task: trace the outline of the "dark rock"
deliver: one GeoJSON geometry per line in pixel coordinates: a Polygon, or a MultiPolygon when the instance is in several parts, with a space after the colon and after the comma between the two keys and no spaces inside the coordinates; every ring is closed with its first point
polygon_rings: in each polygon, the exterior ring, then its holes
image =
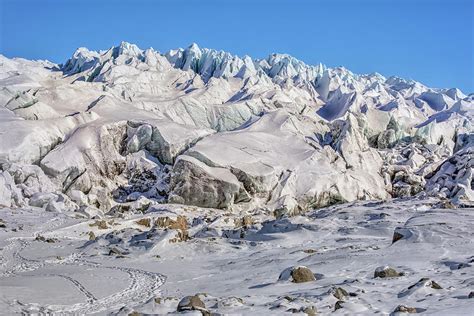
{"type": "Polygon", "coordinates": [[[36,241],[40,241],[48,243],[55,243],[57,240],[53,238],[45,238],[44,236],[38,235],[35,239],[36,241]]]}
{"type": "Polygon", "coordinates": [[[294,283],[301,283],[306,282],[315,281],[316,279],[313,273],[310,269],[306,267],[301,266],[295,268],[291,271],[291,275],[294,283]]]}
{"type": "Polygon", "coordinates": [[[404,236],[398,232],[395,231],[393,235],[392,242],[392,244],[403,238],[404,236]]]}
{"type": "Polygon", "coordinates": [[[315,316],[317,314],[317,310],[315,306],[306,306],[308,307],[303,307],[301,310],[301,311],[309,316],[315,316]]]}
{"type": "Polygon", "coordinates": [[[96,238],[95,234],[93,233],[95,232],[89,231],[88,236],[89,234],[89,240],[95,240],[96,238]]]}
{"type": "Polygon", "coordinates": [[[110,249],[108,255],[110,256],[114,255],[118,256],[122,256],[126,253],[124,253],[120,250],[114,247],[110,249]]]}
{"type": "Polygon", "coordinates": [[[408,307],[403,305],[398,305],[394,311],[394,313],[398,312],[405,313],[417,313],[417,309],[413,307],[408,307]]]}
{"type": "Polygon", "coordinates": [[[377,268],[374,273],[374,278],[387,278],[403,276],[405,274],[397,272],[396,270],[390,267],[386,266],[382,266],[377,268]]]}
{"type": "Polygon", "coordinates": [[[149,218],[142,218],[138,220],[135,222],[139,225],[147,227],[151,227],[151,219],[149,218]]]}
{"type": "Polygon", "coordinates": [[[177,310],[179,312],[185,311],[196,310],[200,311],[204,315],[210,315],[209,311],[207,310],[205,305],[197,294],[193,296],[187,296],[182,299],[181,300],[178,305],[177,310]]]}
{"type": "Polygon", "coordinates": [[[349,296],[349,293],[347,291],[340,287],[339,287],[332,289],[332,295],[338,299],[340,300],[344,300],[345,297],[349,296]]]}
{"type": "Polygon", "coordinates": [[[431,288],[436,289],[442,289],[442,288],[439,284],[434,281],[431,281],[431,288]]]}
{"type": "Polygon", "coordinates": [[[437,282],[433,281],[428,278],[422,278],[416,283],[408,287],[408,289],[411,289],[417,286],[419,287],[422,286],[430,287],[434,289],[442,289],[442,288],[437,282]]]}

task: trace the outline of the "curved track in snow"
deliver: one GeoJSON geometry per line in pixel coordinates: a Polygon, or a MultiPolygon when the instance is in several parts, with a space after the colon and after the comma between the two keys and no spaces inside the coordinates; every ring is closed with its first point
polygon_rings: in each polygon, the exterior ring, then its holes
{"type": "Polygon", "coordinates": [[[3,248],[1,252],[2,258],[2,265],[4,272],[0,274],[0,280],[24,273],[38,271],[34,276],[53,277],[62,278],[74,286],[84,297],[84,302],[71,305],[46,305],[42,306],[38,304],[15,301],[10,304],[23,313],[28,314],[34,312],[47,313],[86,314],[95,313],[108,310],[115,310],[128,305],[128,306],[143,303],[159,294],[159,288],[165,283],[166,277],[162,274],[129,267],[113,266],[102,265],[102,264],[84,259],[80,253],[73,253],[64,259],[52,260],[41,260],[28,258],[21,253],[31,244],[33,237],[24,237],[22,238],[12,238],[8,240],[9,244],[3,248]],[[39,270],[46,266],[50,267],[55,265],[70,266],[86,266],[89,270],[100,269],[106,269],[113,270],[124,273],[128,276],[128,285],[123,289],[110,295],[99,298],[94,295],[87,287],[78,280],[70,276],[61,273],[55,274],[42,274],[39,270]]]}

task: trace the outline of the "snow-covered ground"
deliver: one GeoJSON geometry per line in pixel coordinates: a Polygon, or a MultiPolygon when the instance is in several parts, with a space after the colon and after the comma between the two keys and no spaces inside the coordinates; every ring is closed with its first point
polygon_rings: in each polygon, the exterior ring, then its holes
{"type": "Polygon", "coordinates": [[[419,82],[377,74],[357,75],[342,67],[310,66],[286,54],[272,54],[267,59],[256,60],[194,45],[162,54],[126,42],[98,53],[81,47],[63,65],[0,56],[0,313],[75,314],[188,313],[255,314],[313,313],[360,314],[416,312],[444,315],[470,315],[474,309],[474,260],[473,231],[474,183],[474,97],[456,89],[429,88],[419,82]]]}
{"type": "Polygon", "coordinates": [[[176,312],[177,304],[182,297],[199,293],[208,310],[217,313],[266,314],[283,314],[289,311],[301,311],[313,305],[320,314],[391,313],[400,305],[416,308],[431,315],[469,315],[474,305],[468,296],[474,289],[474,224],[473,209],[440,209],[433,206],[436,201],[411,199],[388,202],[365,201],[339,205],[312,211],[304,215],[276,220],[265,214],[254,214],[246,225],[242,226],[242,216],[237,213],[227,213],[169,205],[126,220],[116,219],[105,229],[94,226],[95,220],[83,221],[39,209],[1,209],[6,228],[1,231],[1,309],[5,314],[43,312],[86,313],[129,312],[158,313],[176,312]],[[295,284],[289,280],[279,280],[280,273],[291,266],[307,266],[316,275],[316,281],[295,284]],[[186,230],[190,240],[170,242],[180,230],[164,228],[154,222],[159,218],[176,218],[181,213],[190,225],[186,230]],[[404,275],[390,278],[374,278],[374,271],[381,266],[390,266],[404,275]],[[348,295],[337,298],[333,295],[336,288],[343,288],[348,295]],[[136,223],[143,218],[150,219],[150,228],[136,223]],[[398,232],[404,236],[393,243],[394,232],[398,232]],[[440,284],[441,289],[432,289],[430,281],[440,284]],[[89,232],[93,232],[95,239],[90,240],[89,232]],[[430,280],[418,283],[423,277],[430,280]]]}

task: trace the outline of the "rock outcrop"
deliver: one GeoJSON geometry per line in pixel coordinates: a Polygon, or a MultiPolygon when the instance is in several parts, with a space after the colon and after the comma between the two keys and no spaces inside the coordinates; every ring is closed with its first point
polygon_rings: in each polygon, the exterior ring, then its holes
{"type": "Polygon", "coordinates": [[[216,167],[210,167],[195,158],[185,155],[179,157],[174,166],[171,178],[171,191],[169,197],[168,202],[194,205],[202,207],[217,208],[225,208],[229,207],[235,203],[248,200],[248,195],[243,186],[238,180],[228,169],[216,167]]]}

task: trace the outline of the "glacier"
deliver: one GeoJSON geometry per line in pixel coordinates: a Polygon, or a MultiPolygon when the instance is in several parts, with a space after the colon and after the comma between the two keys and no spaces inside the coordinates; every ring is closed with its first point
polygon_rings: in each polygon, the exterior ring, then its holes
{"type": "MultiPolygon", "coordinates": [[[[163,273],[178,280],[170,261],[162,267],[166,272],[149,272],[151,257],[167,253],[175,263],[179,255],[203,246],[211,254],[218,250],[232,258],[232,244],[245,249],[243,256],[253,264],[251,247],[260,247],[264,261],[265,255],[286,256],[265,247],[290,249],[313,234],[332,244],[327,248],[344,254],[344,246],[321,235],[319,229],[330,229],[317,221],[321,218],[333,218],[330,230],[342,235],[341,230],[348,229],[347,238],[356,244],[352,231],[363,230],[352,221],[349,229],[339,220],[343,209],[361,223],[374,208],[384,216],[406,217],[401,233],[411,231],[396,244],[408,243],[404,251],[417,251],[416,239],[430,247],[436,238],[442,241],[454,238],[446,230],[436,231],[436,237],[411,222],[427,220],[432,226],[440,221],[438,213],[472,220],[468,213],[474,207],[474,94],[467,95],[456,88],[430,88],[417,81],[377,74],[356,74],[343,67],[311,66],[287,54],[272,54],[262,60],[193,45],[163,53],[126,42],[98,52],[79,47],[64,64],[0,56],[0,236],[3,257],[2,281],[25,283],[24,272],[48,269],[50,259],[39,259],[32,245],[50,239],[64,245],[65,257],[53,263],[54,269],[91,265],[91,269],[112,264],[110,256],[134,258],[147,268],[132,270],[121,262],[105,273],[114,279],[122,272],[155,284],[139,293],[133,290],[120,294],[124,297],[95,298],[89,303],[57,304],[41,297],[34,298],[44,303],[9,303],[1,307],[13,312],[131,313],[136,306],[141,313],[175,312],[179,302],[173,299],[161,304],[149,301],[167,285],[163,273]],[[31,228],[19,231],[22,219],[31,224],[37,216],[41,231],[31,228]],[[18,257],[19,250],[27,249],[38,259],[27,261],[18,257]],[[139,231],[150,230],[143,240],[145,247],[134,243],[141,239],[139,231]],[[417,214],[403,214],[403,208],[410,208],[417,214]],[[100,257],[95,268],[89,257],[100,257]],[[71,247],[81,247],[80,259],[71,247]],[[15,271],[14,263],[27,267],[15,271]]],[[[224,279],[217,279],[216,288],[199,285],[190,296],[200,291],[214,291],[211,296],[203,298],[210,311],[246,313],[305,312],[305,300],[312,300],[319,311],[328,312],[327,298],[300,295],[294,308],[280,301],[286,289],[272,289],[273,285],[255,289],[266,298],[252,306],[246,300],[219,297],[219,291],[231,285],[224,279]],[[272,293],[282,292],[278,299],[272,293]]],[[[342,299],[335,311],[370,313],[375,310],[391,313],[396,306],[342,299]]],[[[397,222],[383,223],[381,229],[371,225],[361,234],[391,239],[397,222]]],[[[197,268],[188,267],[191,273],[202,273],[205,266],[204,252],[196,256],[197,268]]],[[[452,294],[445,293],[436,313],[448,308],[452,294]]],[[[473,246],[460,246],[454,260],[469,261],[461,253],[473,246]]],[[[311,255],[300,262],[308,266],[318,267],[311,255]]],[[[395,254],[384,248],[387,256],[402,268],[407,265],[392,258],[395,254]]],[[[288,271],[301,265],[286,260],[288,271]]],[[[470,237],[466,230],[453,243],[470,237]]],[[[3,296],[3,301],[14,302],[15,296],[3,296]]],[[[330,297],[334,283],[325,285],[330,297]]],[[[251,303],[258,298],[243,292],[251,303]]],[[[418,260],[434,260],[434,253],[418,260]]],[[[373,286],[370,293],[379,293],[380,289],[373,286]]],[[[398,299],[387,298],[394,305],[398,299]]]]}

